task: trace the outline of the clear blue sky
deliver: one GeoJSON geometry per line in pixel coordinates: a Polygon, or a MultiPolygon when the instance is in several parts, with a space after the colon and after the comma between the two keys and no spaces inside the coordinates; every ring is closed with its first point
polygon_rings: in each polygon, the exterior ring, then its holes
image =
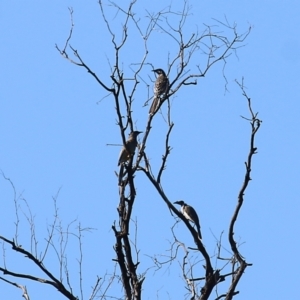
{"type": "MultiPolygon", "coordinates": [[[[173,102],[172,120],[175,124],[170,143],[173,148],[163,179],[164,190],[171,200],[183,199],[194,206],[200,217],[204,244],[212,255],[216,247],[216,238],[223,230],[225,237],[243,178],[245,160],[248,152],[250,125],[239,116],[247,116],[247,104],[234,81],[244,76],[248,94],[263,123],[257,137],[258,154],[254,156],[252,180],[245,196],[245,202],[236,226],[235,237],[242,243],[241,252],[252,266],[247,269],[238,288],[240,295],[235,299],[294,299],[298,296],[299,268],[298,260],[300,213],[298,186],[299,182],[299,121],[300,9],[298,1],[247,1],[190,1],[193,9],[186,28],[187,32],[202,31],[205,24],[217,24],[213,19],[224,20],[225,16],[232,25],[236,21],[238,32],[244,32],[251,24],[252,30],[243,48],[238,50],[238,57],[230,56],[225,71],[229,92],[225,92],[221,63],[212,68],[205,78],[198,79],[198,86],[185,87],[173,102]]],[[[109,82],[108,59],[112,57],[112,52],[97,1],[69,1],[0,1],[1,108],[0,113],[0,168],[14,183],[22,210],[26,213],[26,207],[21,199],[26,199],[34,217],[41,252],[47,235],[47,225],[52,223],[54,211],[52,198],[59,192],[57,204],[62,225],[66,226],[76,219],[71,227],[74,232],[79,221],[82,227],[96,228],[90,233],[83,233],[85,300],[89,296],[97,275],[102,277],[113,272],[114,238],[111,226],[117,218],[118,193],[116,171],[120,147],[107,146],[107,144],[121,144],[114,106],[111,97],[100,101],[106,94],[87,72],[63,59],[54,47],[56,43],[62,47],[69,32],[70,21],[67,7],[73,7],[75,28],[71,45],[78,50],[87,63],[105,82],[109,82]]],[[[176,222],[143,174],[137,175],[137,200],[133,214],[138,223],[139,273],[153,265],[149,256],[166,254],[172,240],[170,227],[176,222]]],[[[146,275],[143,299],[183,299],[186,292],[178,263],[156,272],[152,268],[146,275]]],[[[15,218],[13,192],[8,182],[0,178],[1,203],[0,234],[13,239],[15,218]]],[[[155,172],[163,153],[163,146],[157,147],[155,142],[160,141],[167,128],[161,115],[157,114],[147,148],[155,172]]],[[[157,30],[156,39],[151,40],[149,62],[166,70],[170,45],[157,30]]],[[[9,278],[27,286],[32,299],[64,299],[50,286],[9,278]]],[[[79,295],[78,254],[76,240],[71,239],[68,250],[73,293],[79,295]]],[[[29,272],[44,277],[23,258],[12,255],[7,247],[6,252],[7,267],[16,272],[29,272]]],[[[140,92],[140,99],[135,99],[134,121],[138,130],[144,131],[148,109],[143,107],[146,92],[140,92]]],[[[140,1],[135,10],[143,19],[146,9],[152,12],[165,8],[171,2],[163,0],[160,5],[151,1],[140,1]]],[[[19,243],[28,248],[30,244],[30,229],[21,209],[19,243]]],[[[125,71],[139,56],[139,43],[125,49],[122,58],[125,71]]],[[[21,299],[21,291],[0,281],[1,294],[8,299],[21,299]]],[[[182,222],[175,226],[177,234],[189,246],[193,246],[193,242],[182,222]]],[[[56,256],[51,254],[45,264],[57,275],[58,271],[56,256]]],[[[123,294],[117,284],[108,294],[123,294]]],[[[113,27],[118,28],[120,15],[116,15],[113,27]]],[[[200,62],[203,57],[198,52],[200,62]]]]}

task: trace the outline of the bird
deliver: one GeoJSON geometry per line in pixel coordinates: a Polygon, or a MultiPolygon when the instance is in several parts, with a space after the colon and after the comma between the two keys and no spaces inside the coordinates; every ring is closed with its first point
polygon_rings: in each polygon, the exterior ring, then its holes
{"type": "Polygon", "coordinates": [[[182,200],[174,202],[174,204],[178,204],[181,205],[181,211],[183,215],[187,220],[192,221],[196,225],[200,239],[202,239],[202,236],[200,230],[200,225],[198,216],[195,210],[192,206],[190,206],[183,201],[182,200]]]}
{"type": "Polygon", "coordinates": [[[131,132],[127,140],[120,153],[118,162],[118,166],[123,163],[127,161],[134,155],[136,147],[137,147],[137,136],[143,132],[138,131],[135,131],[131,132]]]}
{"type": "Polygon", "coordinates": [[[160,96],[161,96],[166,93],[169,87],[169,80],[164,71],[165,70],[159,69],[158,69],[151,70],[157,74],[158,74],[154,87],[154,98],[149,111],[149,114],[154,115],[156,112],[160,102],[160,96]]]}

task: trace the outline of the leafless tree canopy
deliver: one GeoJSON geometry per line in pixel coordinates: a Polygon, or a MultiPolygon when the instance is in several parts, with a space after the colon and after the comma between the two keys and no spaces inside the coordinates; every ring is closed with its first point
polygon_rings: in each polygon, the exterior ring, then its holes
{"type": "MultiPolygon", "coordinates": [[[[113,280],[120,285],[125,296],[121,299],[142,299],[143,285],[148,271],[139,270],[138,245],[129,238],[130,231],[132,236],[138,228],[132,217],[133,206],[138,199],[136,192],[136,177],[145,176],[159,194],[160,198],[165,204],[165,214],[171,214],[175,220],[181,220],[187,228],[194,241],[194,248],[187,247],[184,241],[179,240],[172,227],[169,234],[173,240],[170,251],[171,255],[166,261],[160,261],[153,255],[153,263],[160,267],[173,261],[180,251],[184,254],[180,267],[190,299],[232,299],[238,292],[238,284],[249,264],[240,251],[234,235],[234,229],[243,205],[245,193],[251,179],[252,159],[256,151],[255,138],[262,121],[253,110],[251,100],[245,91],[243,79],[237,83],[248,106],[249,115],[243,118],[250,124],[251,132],[249,137],[250,145],[245,164],[245,173],[230,223],[223,226],[228,228],[228,237],[221,236],[217,243],[217,267],[211,260],[213,254],[208,252],[194,227],[172,202],[163,189],[162,179],[171,150],[169,140],[174,128],[171,116],[172,108],[171,102],[175,95],[180,97],[179,91],[191,88],[217,64],[222,64],[225,90],[227,88],[226,69],[227,58],[232,54],[236,55],[239,48],[244,46],[244,42],[251,30],[241,33],[226,20],[222,22],[215,20],[213,26],[201,24],[191,30],[185,26],[190,14],[189,2],[183,1],[181,12],[169,7],[155,13],[146,10],[144,16],[136,15],[135,10],[138,1],[134,0],[127,7],[111,2],[106,3],[99,1],[99,12],[111,40],[104,41],[114,49],[113,59],[100,58],[103,64],[109,64],[110,73],[97,74],[78,50],[72,43],[72,37],[74,33],[73,10],[69,8],[71,24],[70,30],[64,45],[56,45],[59,54],[73,64],[88,72],[106,94],[104,98],[109,98],[115,109],[117,123],[125,154],[120,163],[120,168],[116,176],[116,187],[119,193],[118,206],[118,222],[111,225],[115,239],[114,247],[115,255],[115,268],[110,276],[105,275],[101,278],[96,278],[89,299],[120,299],[109,290],[113,280]],[[157,109],[147,116],[145,128],[138,128],[143,132],[137,146],[134,141],[127,140],[127,134],[136,131],[135,124],[136,117],[133,105],[138,93],[144,96],[145,101],[142,105],[151,105],[153,98],[152,87],[154,83],[150,81],[149,70],[155,69],[155,62],[151,60],[152,53],[159,50],[152,45],[151,38],[159,33],[173,46],[168,55],[166,74],[170,82],[165,91],[157,96],[157,109]],[[147,141],[152,132],[153,120],[159,113],[163,115],[168,126],[164,141],[164,153],[159,167],[154,169],[147,155],[147,141]],[[138,62],[130,60],[124,54],[126,47],[136,47],[143,50],[138,62]],[[200,255],[204,260],[204,267],[194,263],[190,255],[191,251],[200,255]],[[212,293],[222,281],[227,284],[227,290],[224,294],[212,293]],[[231,254],[223,258],[222,248],[225,242],[231,247],[231,254]],[[132,45],[130,34],[134,34],[140,38],[134,42],[139,45],[132,45]],[[124,64],[129,68],[130,72],[124,70],[124,64]],[[116,15],[121,22],[115,22],[116,15]],[[166,113],[160,112],[163,106],[166,113]]],[[[91,228],[82,228],[78,222],[77,232],[70,232],[68,228],[62,228],[56,206],[56,197],[54,200],[56,213],[48,233],[46,247],[42,253],[36,253],[37,245],[34,220],[29,209],[28,222],[31,226],[31,249],[24,249],[18,242],[18,208],[16,204],[16,232],[14,240],[1,236],[2,243],[37,266],[45,274],[43,278],[21,273],[16,273],[6,267],[5,263],[0,266],[3,275],[0,279],[5,282],[21,289],[25,299],[29,299],[29,293],[25,286],[10,280],[13,278],[17,281],[27,279],[52,286],[68,299],[84,299],[83,290],[80,286],[81,295],[74,295],[69,279],[68,266],[64,253],[68,235],[72,234],[78,242],[80,257],[82,258],[81,244],[82,232],[91,228]],[[54,275],[44,263],[44,259],[50,249],[55,251],[60,262],[59,273],[54,275]],[[59,230],[61,239],[58,246],[53,239],[54,231],[59,230]]],[[[9,182],[14,190],[13,183],[3,174],[4,178],[9,182]]]]}

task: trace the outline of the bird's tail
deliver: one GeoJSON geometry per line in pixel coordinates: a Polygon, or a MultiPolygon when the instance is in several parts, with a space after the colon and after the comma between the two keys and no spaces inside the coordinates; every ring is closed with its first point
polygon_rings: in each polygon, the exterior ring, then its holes
{"type": "Polygon", "coordinates": [[[160,101],[160,97],[155,97],[153,100],[153,101],[150,108],[149,113],[150,115],[154,115],[156,112],[158,108],[160,101]]]}
{"type": "Polygon", "coordinates": [[[123,176],[124,172],[124,164],[122,163],[120,167],[119,175],[118,178],[118,182],[119,186],[122,185],[122,181],[124,174],[123,176]]]}
{"type": "Polygon", "coordinates": [[[198,234],[200,239],[202,239],[201,231],[200,230],[200,226],[197,225],[198,234]]]}

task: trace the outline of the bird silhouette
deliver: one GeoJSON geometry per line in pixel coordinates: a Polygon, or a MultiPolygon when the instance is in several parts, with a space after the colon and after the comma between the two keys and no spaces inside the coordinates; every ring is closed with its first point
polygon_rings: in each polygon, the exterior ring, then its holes
{"type": "Polygon", "coordinates": [[[194,208],[191,206],[185,203],[185,202],[181,200],[179,201],[174,202],[174,204],[179,204],[181,207],[181,211],[184,216],[187,220],[191,221],[196,224],[197,229],[200,239],[202,239],[202,237],[200,229],[200,224],[198,216],[194,208]]]}
{"type": "Polygon", "coordinates": [[[134,131],[132,132],[131,132],[126,142],[125,146],[122,148],[120,153],[118,162],[118,166],[123,163],[127,161],[134,155],[137,145],[137,136],[143,132],[138,131],[134,131]]]}
{"type": "Polygon", "coordinates": [[[152,71],[159,75],[158,76],[155,83],[154,88],[154,98],[149,111],[149,114],[154,115],[156,112],[159,106],[161,98],[160,97],[167,92],[167,91],[169,87],[169,80],[165,73],[162,69],[156,69],[152,71]]]}

